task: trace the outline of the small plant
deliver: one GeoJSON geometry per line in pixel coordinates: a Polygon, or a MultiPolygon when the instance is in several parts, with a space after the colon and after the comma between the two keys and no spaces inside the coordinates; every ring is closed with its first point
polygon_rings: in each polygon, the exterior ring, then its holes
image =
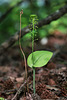
{"type": "Polygon", "coordinates": [[[49,51],[42,51],[44,50],[40,51],[35,51],[34,53],[34,41],[35,31],[36,29],[35,24],[37,24],[37,16],[35,15],[31,15],[30,18],[31,18],[32,26],[33,29],[31,33],[32,39],[32,53],[28,56],[27,61],[28,66],[32,68],[33,70],[33,87],[34,95],[36,91],[35,90],[35,68],[37,67],[41,67],[47,64],[51,57],[52,57],[53,53],[49,51]]]}

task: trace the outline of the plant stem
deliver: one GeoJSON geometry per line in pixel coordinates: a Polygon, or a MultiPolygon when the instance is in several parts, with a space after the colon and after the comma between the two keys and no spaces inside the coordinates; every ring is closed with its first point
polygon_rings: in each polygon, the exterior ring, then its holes
{"type": "Polygon", "coordinates": [[[32,53],[33,55],[34,47],[34,17],[32,21],[33,27],[32,38],[32,53]]]}
{"type": "MultiPolygon", "coordinates": [[[[23,10],[21,10],[20,15],[20,30],[19,39],[19,43],[20,49],[22,53],[24,58],[25,68],[25,77],[27,81],[27,67],[26,58],[23,50],[21,46],[21,39],[20,41],[21,35],[21,15],[23,14],[23,10]]],[[[27,84],[27,91],[29,91],[28,88],[28,81],[27,84]]]]}
{"type": "MultiPolygon", "coordinates": [[[[33,50],[34,52],[34,23],[35,19],[33,17],[32,22],[33,26],[32,39],[32,59],[34,63],[33,50]]],[[[35,95],[35,67],[33,65],[33,91],[35,95]]]]}
{"type": "Polygon", "coordinates": [[[33,91],[35,95],[35,67],[33,67],[33,91]]]}

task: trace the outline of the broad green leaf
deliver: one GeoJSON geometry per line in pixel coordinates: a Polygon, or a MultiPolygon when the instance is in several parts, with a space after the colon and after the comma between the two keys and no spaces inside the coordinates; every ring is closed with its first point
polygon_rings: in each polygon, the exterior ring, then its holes
{"type": "Polygon", "coordinates": [[[32,53],[28,56],[27,62],[28,66],[32,68],[33,67],[41,67],[47,64],[51,57],[52,57],[53,53],[49,51],[36,51],[32,53]],[[32,56],[33,54],[33,58],[32,56]]]}

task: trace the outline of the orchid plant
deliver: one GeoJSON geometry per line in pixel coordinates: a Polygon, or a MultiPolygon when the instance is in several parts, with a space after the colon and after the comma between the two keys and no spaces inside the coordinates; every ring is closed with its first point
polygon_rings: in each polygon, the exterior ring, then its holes
{"type": "Polygon", "coordinates": [[[32,36],[32,53],[28,56],[27,61],[28,66],[32,68],[33,70],[33,89],[34,95],[36,93],[35,84],[35,68],[37,67],[41,67],[47,64],[48,62],[51,58],[53,54],[52,52],[48,51],[40,50],[42,51],[35,51],[34,53],[34,39],[36,32],[35,32],[37,28],[36,29],[37,25],[36,27],[37,23],[37,16],[33,14],[33,15],[30,16],[31,21],[32,25],[31,38],[32,36]]]}

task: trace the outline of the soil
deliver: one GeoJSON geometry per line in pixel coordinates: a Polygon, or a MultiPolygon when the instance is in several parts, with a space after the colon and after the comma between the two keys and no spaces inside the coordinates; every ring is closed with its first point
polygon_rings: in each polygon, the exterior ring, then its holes
{"type": "MultiPolygon", "coordinates": [[[[28,80],[26,80],[25,76],[25,72],[24,61],[22,56],[20,52],[19,46],[15,44],[12,48],[10,48],[1,56],[0,57],[0,97],[6,98],[4,99],[7,100],[67,100],[67,35],[60,33],[62,32],[56,31],[55,30],[54,34],[53,34],[48,37],[47,36],[48,41],[47,43],[42,45],[39,39],[35,44],[35,50],[48,50],[53,52],[54,54],[52,58],[46,66],[40,68],[36,68],[36,93],[34,96],[33,92],[32,79],[33,81],[32,74],[32,69],[27,66],[28,70],[28,80]],[[26,88],[27,86],[28,85],[28,88],[26,88]],[[26,84],[27,82],[28,84],[26,84]]],[[[26,55],[27,58],[30,53],[31,53],[31,45],[24,47],[24,51],[26,55]]],[[[31,44],[30,42],[29,44],[31,44]]]]}

